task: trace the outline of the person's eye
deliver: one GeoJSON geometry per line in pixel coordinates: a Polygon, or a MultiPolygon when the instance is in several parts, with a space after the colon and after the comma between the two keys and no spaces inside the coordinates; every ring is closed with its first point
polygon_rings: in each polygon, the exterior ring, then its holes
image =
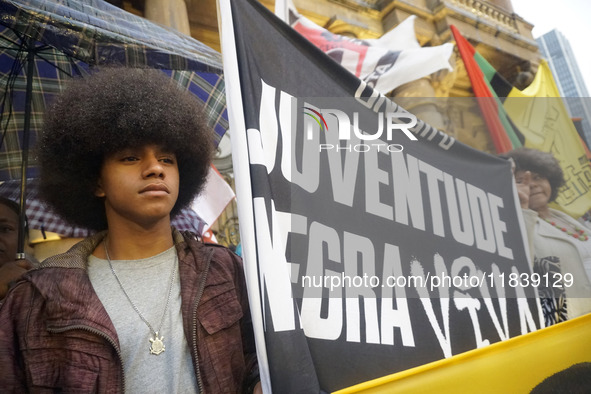
{"type": "Polygon", "coordinates": [[[125,156],[121,158],[122,163],[123,162],[130,162],[137,161],[138,159],[137,157],[133,156],[125,156]]]}
{"type": "Polygon", "coordinates": [[[165,157],[161,158],[161,161],[167,164],[174,164],[176,160],[175,159],[174,157],[165,157]]]}
{"type": "Polygon", "coordinates": [[[16,229],[10,226],[0,226],[0,233],[10,233],[16,231],[16,229]]]}

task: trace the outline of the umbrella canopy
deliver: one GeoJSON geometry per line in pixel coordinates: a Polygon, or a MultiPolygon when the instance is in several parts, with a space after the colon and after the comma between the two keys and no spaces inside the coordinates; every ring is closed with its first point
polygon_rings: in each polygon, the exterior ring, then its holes
{"type": "MultiPolygon", "coordinates": [[[[115,64],[130,67],[149,67],[161,69],[171,76],[179,85],[192,92],[204,105],[210,124],[215,130],[219,141],[228,127],[220,54],[192,38],[129,13],[101,0],[0,0],[0,124],[2,132],[0,154],[0,180],[21,178],[22,147],[26,100],[25,93],[28,79],[32,81],[30,140],[33,146],[42,125],[42,116],[46,106],[72,76],[87,74],[91,66],[115,64]],[[27,75],[27,56],[33,53],[32,75],[27,75]]],[[[29,167],[28,177],[35,176],[35,162],[33,157],[29,167]]]]}
{"type": "MultiPolygon", "coordinates": [[[[194,39],[126,12],[101,0],[0,0],[0,180],[25,179],[37,176],[35,157],[28,160],[28,150],[33,147],[42,128],[42,117],[46,107],[72,76],[83,76],[92,71],[92,67],[111,64],[129,67],[149,67],[161,69],[182,87],[190,91],[203,103],[210,124],[214,129],[219,140],[228,128],[220,54],[194,39]]],[[[22,181],[23,197],[26,186],[22,181]]],[[[21,196],[21,207],[26,201],[21,196]]]]}

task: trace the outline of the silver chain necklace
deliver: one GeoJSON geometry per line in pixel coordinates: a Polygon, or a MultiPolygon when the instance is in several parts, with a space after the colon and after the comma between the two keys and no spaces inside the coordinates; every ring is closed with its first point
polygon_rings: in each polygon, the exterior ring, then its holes
{"type": "Polygon", "coordinates": [[[151,344],[150,349],[150,354],[158,355],[165,351],[165,346],[163,342],[164,337],[158,335],[162,327],[170,301],[171,297],[173,284],[176,272],[178,257],[175,252],[175,259],[171,273],[167,300],[160,322],[158,329],[154,330],[152,326],[139,310],[126,291],[114,269],[108,252],[107,241],[106,237],[103,243],[106,256],[111,270],[120,287],[130,304],[141,319],[148,327],[153,335],[149,340],[151,344]]]}

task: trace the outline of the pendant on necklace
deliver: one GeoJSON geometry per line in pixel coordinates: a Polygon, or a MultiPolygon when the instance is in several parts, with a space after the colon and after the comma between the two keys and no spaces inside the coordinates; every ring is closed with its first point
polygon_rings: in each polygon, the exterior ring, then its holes
{"type": "Polygon", "coordinates": [[[159,337],[158,336],[158,332],[154,332],[154,338],[150,338],[151,345],[150,350],[150,354],[158,355],[165,351],[165,346],[163,343],[163,336],[159,337]]]}

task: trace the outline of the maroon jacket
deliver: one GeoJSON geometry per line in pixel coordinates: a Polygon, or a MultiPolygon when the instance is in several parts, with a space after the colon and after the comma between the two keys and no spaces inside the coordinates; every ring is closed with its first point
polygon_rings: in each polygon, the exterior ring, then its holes
{"type": "MultiPolygon", "coordinates": [[[[47,259],[39,269],[28,272],[6,297],[0,309],[0,392],[49,392],[54,391],[84,393],[88,392],[113,393],[124,392],[123,371],[117,334],[109,317],[93,288],[86,271],[87,259],[106,234],[101,233],[77,244],[69,252],[47,259]]],[[[243,391],[258,379],[254,341],[241,260],[226,248],[200,243],[189,233],[181,234],[174,229],[173,235],[179,258],[183,324],[201,393],[234,393],[243,391]]],[[[146,388],[149,392],[149,381],[146,388]]]]}

